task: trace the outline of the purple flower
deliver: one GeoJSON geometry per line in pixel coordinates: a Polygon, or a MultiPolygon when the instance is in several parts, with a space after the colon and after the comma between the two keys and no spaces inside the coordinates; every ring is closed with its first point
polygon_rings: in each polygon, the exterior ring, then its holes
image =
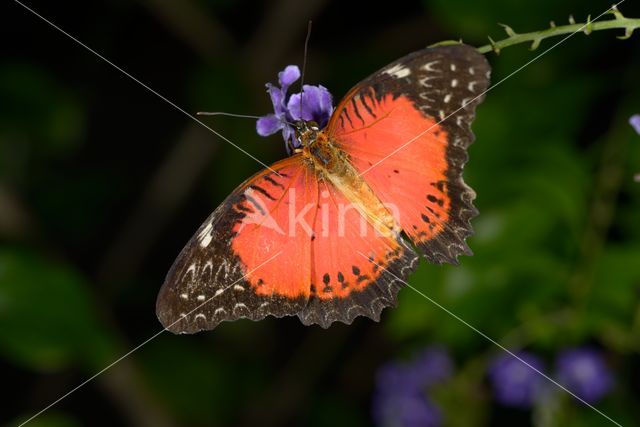
{"type": "Polygon", "coordinates": [[[391,362],[379,367],[376,377],[376,386],[377,390],[384,394],[417,394],[421,393],[423,386],[410,369],[408,365],[391,362]]]}
{"type": "Polygon", "coordinates": [[[376,390],[373,401],[373,416],[377,425],[384,426],[410,427],[415,426],[431,426],[435,427],[441,425],[442,415],[438,407],[428,400],[425,394],[426,390],[436,384],[443,382],[451,376],[453,371],[453,363],[445,349],[441,347],[430,347],[417,354],[414,359],[406,363],[390,362],[379,368],[376,378],[376,390]]]}
{"type": "Polygon", "coordinates": [[[418,353],[410,362],[406,363],[391,362],[379,368],[376,378],[376,385],[379,390],[383,390],[392,393],[422,393],[425,389],[437,384],[441,383],[450,378],[453,372],[453,364],[447,352],[444,348],[437,346],[432,346],[418,353]]]}
{"type": "MultiPolygon", "coordinates": [[[[530,408],[535,400],[540,396],[544,389],[544,380],[542,376],[518,359],[510,355],[504,355],[494,360],[489,370],[489,377],[492,383],[495,398],[501,405],[516,407],[524,409],[530,408]]],[[[516,355],[528,364],[543,372],[544,366],[541,360],[536,356],[527,352],[520,352],[516,355]]]]}
{"type": "Polygon", "coordinates": [[[452,376],[454,368],[453,363],[448,353],[445,348],[437,346],[433,346],[419,353],[412,363],[412,374],[421,385],[427,387],[444,382],[452,376]]]}
{"type": "Polygon", "coordinates": [[[638,133],[640,136],[640,114],[636,114],[632,116],[631,116],[629,120],[630,125],[633,127],[637,134],[638,133]]]}
{"type": "Polygon", "coordinates": [[[326,126],[333,111],[332,100],[332,96],[326,88],[320,85],[318,86],[304,85],[302,93],[292,94],[288,102],[287,107],[291,116],[295,120],[315,121],[321,129],[326,126]]]}
{"type": "MultiPolygon", "coordinates": [[[[633,127],[636,132],[640,135],[640,114],[636,114],[632,116],[631,116],[629,120],[630,125],[633,127]]],[[[640,173],[639,173],[634,176],[634,178],[635,182],[639,182],[640,184],[640,173]]]]}
{"type": "Polygon", "coordinates": [[[588,348],[577,348],[566,350],[559,354],[556,363],[557,374],[559,382],[581,398],[590,403],[594,403],[602,399],[611,389],[614,383],[613,377],[600,352],[594,349],[588,348]]]}
{"type": "Polygon", "coordinates": [[[332,96],[326,88],[322,86],[304,85],[302,93],[294,93],[287,97],[287,92],[290,86],[300,78],[300,69],[294,65],[290,65],[278,74],[280,88],[268,82],[266,86],[274,108],[274,113],[260,117],[257,122],[256,129],[259,135],[264,137],[274,134],[281,129],[287,150],[291,155],[291,148],[296,148],[300,146],[295,135],[295,128],[292,122],[297,120],[314,121],[321,128],[325,127],[333,111],[332,96]]]}
{"type": "Polygon", "coordinates": [[[422,395],[416,394],[403,394],[397,395],[377,394],[374,398],[372,410],[372,414],[376,425],[383,427],[437,427],[441,425],[442,421],[442,415],[440,409],[422,395]]]}

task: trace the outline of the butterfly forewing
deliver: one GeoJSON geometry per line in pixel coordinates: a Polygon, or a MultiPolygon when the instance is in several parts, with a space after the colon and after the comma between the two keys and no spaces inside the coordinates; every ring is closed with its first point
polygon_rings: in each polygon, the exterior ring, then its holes
{"type": "Polygon", "coordinates": [[[297,239],[288,237],[287,220],[287,210],[282,202],[289,203],[291,194],[302,205],[309,194],[306,180],[309,169],[297,155],[276,163],[272,167],[278,174],[265,170],[250,178],[229,196],[210,216],[186,245],[174,263],[158,296],[156,307],[158,317],[165,328],[175,333],[191,333],[215,328],[220,322],[246,318],[258,321],[268,315],[281,316],[296,314],[304,308],[309,297],[310,267],[310,239],[299,231],[297,239]]]}
{"type": "Polygon", "coordinates": [[[477,106],[482,100],[489,83],[489,66],[485,58],[471,47],[462,44],[429,48],[415,52],[391,64],[359,83],[339,105],[328,127],[328,132],[338,146],[348,154],[351,162],[382,201],[394,207],[395,216],[405,232],[428,259],[436,263],[456,263],[458,255],[471,253],[464,240],[473,232],[469,220],[478,213],[472,203],[475,193],[463,181],[462,172],[467,159],[466,149],[475,139],[470,127],[477,106]]]}

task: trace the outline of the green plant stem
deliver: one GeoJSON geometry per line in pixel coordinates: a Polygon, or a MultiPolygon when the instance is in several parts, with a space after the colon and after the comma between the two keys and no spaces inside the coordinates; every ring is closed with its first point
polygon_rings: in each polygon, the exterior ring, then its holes
{"type": "Polygon", "coordinates": [[[582,31],[587,35],[594,31],[613,29],[625,29],[625,34],[619,39],[625,39],[630,38],[634,30],[640,28],[640,19],[626,18],[614,7],[609,11],[615,18],[607,20],[592,22],[589,17],[586,23],[571,23],[567,25],[556,26],[552,23],[551,27],[543,30],[519,34],[514,32],[509,26],[503,25],[509,37],[498,41],[494,41],[490,38],[491,43],[478,48],[477,51],[484,54],[493,51],[498,55],[503,48],[522,43],[531,43],[531,50],[537,49],[542,40],[553,37],[582,31]]]}

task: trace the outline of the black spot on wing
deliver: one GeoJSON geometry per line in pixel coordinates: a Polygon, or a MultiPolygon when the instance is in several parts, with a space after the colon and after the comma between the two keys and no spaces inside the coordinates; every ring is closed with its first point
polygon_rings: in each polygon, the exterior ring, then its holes
{"type": "MultiPolygon", "coordinates": [[[[362,104],[365,109],[367,110],[368,114],[374,118],[377,118],[377,116],[374,112],[372,108],[366,103],[366,97],[369,95],[363,94],[362,94],[360,98],[362,104]]],[[[370,99],[372,100],[372,99],[369,94],[370,99]]]]}
{"type": "Polygon", "coordinates": [[[264,179],[269,182],[275,186],[282,188],[280,189],[285,189],[285,187],[280,183],[275,180],[269,176],[265,176],[264,179]]]}
{"type": "Polygon", "coordinates": [[[354,128],[353,123],[349,115],[348,110],[345,109],[341,115],[340,117],[344,117],[343,116],[348,120],[350,127],[354,128]]]}
{"type": "Polygon", "coordinates": [[[330,282],[330,277],[329,273],[325,273],[323,276],[323,281],[325,284],[329,284],[330,282]]]}
{"type": "Polygon", "coordinates": [[[353,107],[354,114],[362,121],[363,125],[366,124],[365,120],[364,120],[359,111],[357,105],[357,103],[354,96],[354,98],[351,98],[351,102],[353,107]]]}
{"type": "Polygon", "coordinates": [[[271,200],[275,201],[276,199],[268,192],[261,187],[256,185],[250,185],[249,188],[261,194],[271,200]]]}
{"type": "Polygon", "coordinates": [[[266,215],[266,212],[254,198],[250,196],[245,194],[244,196],[246,200],[252,204],[255,208],[255,209],[259,210],[262,215],[266,215]]]}

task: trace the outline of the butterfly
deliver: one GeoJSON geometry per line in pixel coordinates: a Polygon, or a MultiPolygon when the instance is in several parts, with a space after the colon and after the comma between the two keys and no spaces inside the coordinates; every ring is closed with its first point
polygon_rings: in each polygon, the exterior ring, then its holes
{"type": "Polygon", "coordinates": [[[302,120],[295,123],[295,134],[299,147],[289,156],[246,180],[212,213],[186,245],[173,264],[157,297],[156,313],[163,326],[173,333],[192,333],[215,328],[220,322],[246,318],[257,321],[267,316],[298,316],[304,325],[318,324],[325,329],[335,321],[349,324],[359,315],[378,321],[383,308],[397,305],[397,295],[410,273],[416,269],[420,254],[433,264],[456,263],[460,255],[472,255],[465,239],[473,233],[469,220],[477,215],[474,191],[463,182],[462,174],[467,158],[467,147],[475,140],[470,126],[489,83],[490,67],[484,56],[468,45],[456,44],[424,48],[387,65],[352,88],[337,106],[323,130],[314,122],[302,120]]]}

